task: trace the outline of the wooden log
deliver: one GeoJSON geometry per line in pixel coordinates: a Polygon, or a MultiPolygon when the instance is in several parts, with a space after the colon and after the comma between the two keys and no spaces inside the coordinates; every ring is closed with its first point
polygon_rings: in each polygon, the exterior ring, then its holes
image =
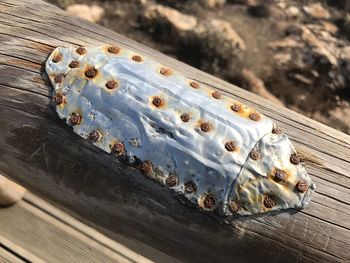
{"type": "Polygon", "coordinates": [[[268,101],[157,52],[102,27],[67,15],[64,11],[39,0],[1,0],[0,8],[0,172],[16,181],[108,235],[150,259],[156,259],[152,249],[168,254],[175,260],[199,262],[254,262],[258,261],[273,262],[346,262],[350,260],[350,140],[349,136],[268,101]],[[251,218],[242,218],[223,224],[213,217],[183,205],[169,190],[146,178],[136,170],[115,161],[114,157],[104,153],[76,135],[56,114],[50,100],[51,87],[44,70],[44,62],[51,51],[57,46],[102,44],[107,43],[119,44],[131,48],[181,72],[187,76],[216,89],[255,108],[275,120],[291,139],[297,150],[306,160],[306,168],[318,187],[310,205],[303,211],[291,211],[269,216],[265,215],[251,218]]]}

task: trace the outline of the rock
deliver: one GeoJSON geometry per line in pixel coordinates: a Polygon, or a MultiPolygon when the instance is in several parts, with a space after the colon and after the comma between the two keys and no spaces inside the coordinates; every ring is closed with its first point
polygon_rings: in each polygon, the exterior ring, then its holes
{"type": "Polygon", "coordinates": [[[298,7],[294,6],[291,6],[286,9],[286,13],[289,17],[296,18],[300,15],[300,11],[298,7]]]}
{"type": "Polygon", "coordinates": [[[188,38],[191,38],[191,41],[195,40],[202,43],[204,45],[208,42],[213,43],[217,49],[226,49],[222,46],[228,46],[234,49],[241,49],[245,51],[246,47],[244,42],[228,22],[223,20],[217,19],[204,20],[198,23],[196,18],[190,15],[184,14],[172,8],[171,8],[156,4],[147,7],[143,13],[143,25],[150,27],[148,28],[166,31],[169,38],[169,35],[174,38],[183,38],[186,43],[188,38]]]}
{"type": "Polygon", "coordinates": [[[337,94],[342,94],[344,101],[348,93],[348,88],[350,84],[350,47],[348,41],[337,37],[337,28],[331,23],[327,21],[316,21],[318,22],[307,23],[294,27],[287,36],[277,41],[274,41],[268,45],[272,50],[272,57],[278,66],[281,76],[285,76],[285,83],[293,87],[295,94],[301,94],[305,97],[303,102],[301,97],[294,100],[289,95],[289,103],[296,105],[300,109],[304,109],[312,112],[314,118],[349,133],[350,120],[346,117],[349,110],[345,110],[345,107],[340,107],[336,110],[328,112],[331,106],[333,107],[337,94]]]}
{"type": "Polygon", "coordinates": [[[291,74],[291,75],[295,80],[300,82],[308,86],[309,86],[313,84],[313,80],[301,74],[295,73],[296,74],[291,74]]]}
{"type": "Polygon", "coordinates": [[[166,7],[161,5],[155,4],[156,5],[151,5],[146,8],[143,14],[143,20],[151,27],[157,27],[157,23],[158,24],[169,26],[174,30],[179,33],[185,31],[192,31],[197,25],[197,19],[193,16],[182,13],[172,8],[166,7]]]}
{"type": "Polygon", "coordinates": [[[146,5],[148,2],[148,0],[138,0],[138,3],[142,5],[146,5]]]}
{"type": "Polygon", "coordinates": [[[257,1],[259,0],[229,0],[229,3],[240,4],[250,6],[256,5],[258,4],[257,1]]]}
{"type": "Polygon", "coordinates": [[[88,20],[92,22],[96,22],[99,21],[104,14],[104,9],[96,5],[88,6],[90,5],[82,4],[75,4],[67,7],[66,11],[70,14],[74,16],[75,16],[88,20]]]}
{"type": "Polygon", "coordinates": [[[247,49],[244,41],[227,21],[216,19],[202,20],[191,34],[190,33],[188,38],[184,39],[184,42],[188,49],[195,53],[197,58],[199,58],[196,63],[202,70],[210,72],[213,74],[221,75],[225,72],[236,69],[243,51],[247,49]]]}
{"type": "Polygon", "coordinates": [[[273,55],[273,59],[275,60],[277,65],[280,66],[286,65],[292,60],[292,56],[291,54],[286,52],[284,53],[280,52],[282,53],[278,53],[273,55]]]}
{"type": "Polygon", "coordinates": [[[325,31],[331,33],[329,34],[335,35],[338,31],[338,30],[337,26],[332,23],[325,21],[323,21],[321,25],[322,25],[325,31]]]}
{"type": "Polygon", "coordinates": [[[270,47],[277,49],[278,48],[299,48],[304,47],[304,44],[297,40],[290,37],[288,37],[281,40],[273,41],[275,42],[270,43],[270,47]]]}
{"type": "Polygon", "coordinates": [[[224,5],[226,2],[226,0],[201,0],[204,5],[211,8],[224,5]]]}
{"type": "MultiPolygon", "coordinates": [[[[329,42],[328,40],[326,43],[319,38],[315,35],[314,31],[311,31],[307,26],[303,26],[302,29],[302,33],[301,37],[308,46],[312,47],[312,56],[313,58],[318,60],[319,59],[321,63],[326,64],[324,63],[328,63],[332,65],[336,65],[337,64],[337,60],[334,53],[333,55],[332,53],[333,50],[331,45],[330,47],[331,42],[335,39],[332,39],[328,38],[329,42]]],[[[325,34],[322,35],[325,36],[325,34]]]]}
{"type": "MultiPolygon", "coordinates": [[[[297,29],[293,29],[293,34],[290,34],[283,39],[270,43],[269,45],[275,52],[275,54],[283,54],[288,53],[293,54],[290,62],[295,65],[289,65],[288,68],[298,68],[302,71],[307,70],[311,70],[315,67],[317,72],[322,67],[324,71],[322,73],[329,72],[337,68],[339,63],[339,56],[342,52],[341,51],[346,44],[342,42],[343,41],[332,36],[336,29],[329,24],[307,24],[298,26],[297,29]]],[[[283,56],[275,56],[275,58],[283,58],[283,56]]],[[[277,61],[280,64],[285,64],[286,60],[281,63],[277,61]]]]}
{"type": "Polygon", "coordinates": [[[283,1],[280,1],[276,3],[276,6],[281,9],[284,10],[287,8],[287,4],[283,1]]]}
{"type": "Polygon", "coordinates": [[[113,14],[120,19],[124,18],[127,14],[127,11],[122,9],[116,9],[114,13],[113,14]]]}
{"type": "Polygon", "coordinates": [[[310,16],[317,19],[326,19],[330,17],[330,15],[328,11],[319,3],[314,3],[303,7],[304,12],[310,16]]]}
{"type": "Polygon", "coordinates": [[[171,41],[172,43],[176,42],[181,49],[178,53],[179,59],[187,62],[194,57],[197,59],[194,61],[201,69],[209,71],[212,73],[217,72],[222,66],[229,67],[230,63],[237,60],[237,54],[246,49],[245,43],[243,40],[233,28],[230,23],[224,20],[216,19],[205,19],[199,22],[194,16],[188,15],[171,8],[156,4],[146,7],[142,15],[141,24],[149,30],[158,41],[166,42],[171,41]]]}
{"type": "Polygon", "coordinates": [[[194,31],[198,38],[202,41],[208,41],[213,42],[214,46],[218,49],[227,50],[227,49],[234,50],[240,49],[241,50],[245,50],[246,46],[243,40],[237,33],[233,28],[230,23],[224,20],[218,19],[213,19],[209,20],[202,21],[198,27],[194,31]]]}

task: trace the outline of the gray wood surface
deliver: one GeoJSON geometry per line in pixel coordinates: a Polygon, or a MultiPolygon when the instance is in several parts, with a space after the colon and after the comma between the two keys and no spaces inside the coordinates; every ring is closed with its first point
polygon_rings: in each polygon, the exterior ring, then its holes
{"type": "MultiPolygon", "coordinates": [[[[143,262],[147,263],[152,262],[147,259],[129,250],[129,249],[99,233],[95,230],[85,225],[44,201],[31,193],[27,193],[22,201],[12,206],[0,208],[0,262],[33,262],[37,263],[46,262],[58,263],[67,262],[93,262],[97,263],[118,262],[124,263],[143,262]]],[[[168,259],[165,255],[164,259],[168,259]]]]}
{"type": "Polygon", "coordinates": [[[350,140],[349,136],[270,102],[164,55],[95,24],[71,17],[57,8],[38,0],[0,0],[0,173],[10,177],[84,221],[148,258],[160,261],[150,248],[161,251],[178,260],[197,262],[350,262],[350,140]],[[102,152],[77,136],[56,115],[50,101],[51,88],[47,77],[44,72],[44,61],[54,47],[62,45],[91,45],[111,43],[131,48],[179,71],[190,77],[224,92],[228,95],[256,108],[276,121],[292,140],[297,150],[306,158],[306,167],[318,188],[310,205],[301,212],[292,211],[271,216],[238,219],[228,224],[221,223],[215,218],[184,205],[165,188],[146,178],[134,169],[114,161],[113,157],[102,152]]]}

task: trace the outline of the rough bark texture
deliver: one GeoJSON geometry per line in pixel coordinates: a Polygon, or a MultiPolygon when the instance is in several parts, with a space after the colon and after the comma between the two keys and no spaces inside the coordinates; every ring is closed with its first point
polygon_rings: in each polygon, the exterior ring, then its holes
{"type": "Polygon", "coordinates": [[[74,215],[147,257],[157,260],[149,247],[163,252],[178,260],[197,262],[321,262],[345,262],[350,260],[350,162],[350,137],[344,134],[300,115],[181,63],[95,24],[71,17],[57,8],[38,0],[28,1],[2,0],[0,7],[0,172],[22,184],[34,192],[69,211],[74,215]],[[259,110],[276,121],[290,137],[297,149],[306,158],[306,167],[318,188],[310,205],[303,211],[291,211],[274,215],[238,219],[228,224],[222,224],[215,218],[184,205],[169,190],[146,178],[136,170],[115,161],[113,156],[104,153],[79,137],[57,117],[50,100],[51,86],[44,72],[44,62],[51,51],[57,46],[98,44],[112,43],[125,46],[147,55],[183,73],[189,77],[213,87],[259,110]]]}

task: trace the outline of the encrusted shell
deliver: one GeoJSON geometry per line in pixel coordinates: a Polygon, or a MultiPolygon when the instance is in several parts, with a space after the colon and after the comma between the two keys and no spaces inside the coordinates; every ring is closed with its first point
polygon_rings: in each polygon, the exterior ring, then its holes
{"type": "MultiPolygon", "coordinates": [[[[274,126],[272,121],[256,111],[220,93],[216,96],[212,89],[146,57],[127,49],[117,46],[103,47],[59,47],[54,50],[46,62],[46,71],[54,88],[53,96],[64,98],[57,103],[56,108],[59,118],[65,118],[74,131],[82,137],[89,140],[96,146],[109,153],[116,153],[116,145],[123,145],[123,151],[118,151],[117,157],[123,156],[129,158],[131,166],[135,160],[141,160],[140,170],[149,177],[167,185],[167,177],[176,175],[176,183],[171,183],[171,189],[182,194],[193,203],[203,207],[203,196],[208,196],[215,201],[215,212],[226,215],[236,214],[247,215],[285,208],[305,206],[314,187],[304,168],[300,165],[288,163],[291,154],[295,152],[287,137],[282,134],[271,134],[274,126]],[[287,169],[288,179],[284,184],[278,183],[269,177],[273,169],[287,169]],[[295,184],[300,180],[304,180],[308,189],[304,192],[295,192],[295,184]],[[253,149],[259,151],[261,158],[257,161],[249,157],[253,149]],[[238,204],[239,209],[230,209],[232,201],[238,204]],[[263,201],[266,196],[265,204],[272,207],[266,208],[263,201]]],[[[204,209],[212,212],[213,207],[204,209]]]]}

